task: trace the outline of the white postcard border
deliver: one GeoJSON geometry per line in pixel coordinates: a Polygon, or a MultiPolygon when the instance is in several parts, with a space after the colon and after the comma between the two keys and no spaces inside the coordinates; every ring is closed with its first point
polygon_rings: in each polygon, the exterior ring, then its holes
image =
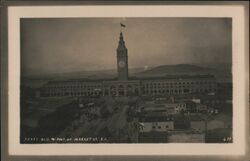
{"type": "Polygon", "coordinates": [[[148,5],[144,6],[140,5],[136,6],[123,5],[123,6],[116,5],[108,6],[88,6],[83,6],[12,6],[8,8],[8,35],[8,78],[9,82],[8,86],[9,90],[8,96],[9,110],[8,108],[9,128],[8,130],[9,134],[9,154],[12,155],[244,155],[246,148],[245,114],[247,106],[247,102],[245,92],[248,87],[246,84],[247,77],[245,73],[246,62],[244,58],[247,58],[245,49],[244,34],[245,30],[244,25],[244,8],[241,6],[220,6],[208,5],[204,6],[198,5],[148,5]],[[234,142],[229,144],[180,143],[154,144],[20,144],[19,140],[20,130],[20,41],[20,18],[65,18],[67,17],[155,17],[225,17],[232,18],[233,40],[233,59],[233,118],[233,136],[234,142]]]}

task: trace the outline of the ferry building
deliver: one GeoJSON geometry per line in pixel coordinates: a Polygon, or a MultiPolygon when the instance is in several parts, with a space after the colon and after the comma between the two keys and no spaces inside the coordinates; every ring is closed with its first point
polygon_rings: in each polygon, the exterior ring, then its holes
{"type": "Polygon", "coordinates": [[[101,96],[121,96],[144,95],[177,95],[182,94],[203,93],[212,93],[216,91],[216,81],[214,75],[197,75],[189,76],[185,75],[167,76],[164,77],[130,78],[128,74],[128,50],[126,47],[122,32],[121,32],[119,37],[119,41],[118,46],[116,51],[117,63],[117,78],[107,79],[79,79],[59,81],[51,81],[41,88],[41,97],[78,97],[101,96]]]}

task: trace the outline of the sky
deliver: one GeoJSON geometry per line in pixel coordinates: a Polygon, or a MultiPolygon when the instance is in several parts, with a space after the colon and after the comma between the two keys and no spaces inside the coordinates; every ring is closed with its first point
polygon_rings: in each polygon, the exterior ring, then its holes
{"type": "Polygon", "coordinates": [[[39,18],[33,19],[27,18],[21,20],[21,67],[22,73],[26,74],[43,73],[41,74],[59,73],[77,71],[88,71],[110,69],[116,69],[116,49],[118,45],[121,21],[127,27],[122,29],[128,53],[129,68],[146,67],[151,67],[161,65],[186,64],[204,64],[220,66],[231,65],[232,59],[232,30],[231,19],[227,18],[39,18]]]}

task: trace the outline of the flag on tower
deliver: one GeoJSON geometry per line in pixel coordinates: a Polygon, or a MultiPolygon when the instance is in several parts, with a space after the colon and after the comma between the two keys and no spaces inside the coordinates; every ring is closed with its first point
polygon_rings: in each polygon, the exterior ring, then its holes
{"type": "Polygon", "coordinates": [[[125,25],[121,23],[120,22],[121,27],[126,27],[126,25],[125,25]]]}

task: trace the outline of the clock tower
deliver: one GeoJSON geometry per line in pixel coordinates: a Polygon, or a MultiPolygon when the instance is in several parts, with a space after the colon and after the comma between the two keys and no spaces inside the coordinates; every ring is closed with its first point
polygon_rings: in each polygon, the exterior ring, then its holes
{"type": "Polygon", "coordinates": [[[118,76],[118,80],[127,80],[128,78],[128,60],[127,49],[125,45],[125,43],[123,39],[123,35],[121,31],[120,35],[119,44],[117,50],[117,62],[118,76]]]}

